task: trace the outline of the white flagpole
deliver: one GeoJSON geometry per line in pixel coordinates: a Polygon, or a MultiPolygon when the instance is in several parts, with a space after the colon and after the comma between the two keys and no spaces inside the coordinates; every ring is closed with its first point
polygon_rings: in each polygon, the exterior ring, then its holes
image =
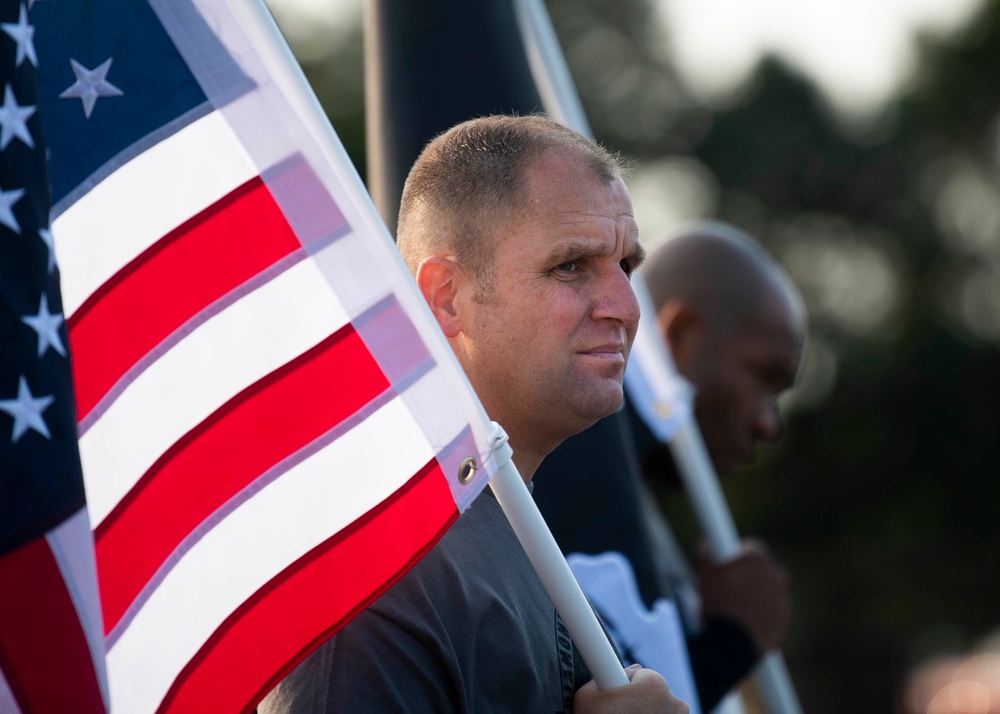
{"type": "MultiPolygon", "coordinates": [[[[652,319],[655,312],[645,284],[640,279],[633,281],[643,316],[635,342],[644,341],[659,354],[644,367],[659,372],[650,376],[657,384],[672,385],[666,393],[656,395],[657,399],[681,408],[685,412],[668,442],[699,522],[709,541],[713,557],[719,561],[731,559],[739,553],[740,538],[692,412],[692,389],[676,387],[682,381],[652,319]]],[[[517,0],[518,19],[525,39],[530,65],[547,111],[554,118],[585,135],[592,135],[548,14],[540,0],[517,0]]],[[[801,709],[781,653],[774,651],[765,656],[756,669],[755,678],[766,706],[774,714],[801,714],[801,709]]]]}
{"type": "Polygon", "coordinates": [[[537,507],[511,458],[512,452],[503,429],[494,421],[493,454],[499,470],[490,482],[490,486],[576,646],[579,650],[599,689],[606,689],[628,684],[628,679],[609,640],[537,507]]]}
{"type": "MultiPolygon", "coordinates": [[[[688,420],[678,428],[669,445],[699,522],[708,539],[713,557],[719,562],[731,559],[739,553],[740,541],[736,527],[710,460],[695,420],[688,420]]],[[[776,714],[801,714],[801,709],[783,658],[779,651],[772,651],[757,665],[754,677],[768,710],[776,714]]]]}

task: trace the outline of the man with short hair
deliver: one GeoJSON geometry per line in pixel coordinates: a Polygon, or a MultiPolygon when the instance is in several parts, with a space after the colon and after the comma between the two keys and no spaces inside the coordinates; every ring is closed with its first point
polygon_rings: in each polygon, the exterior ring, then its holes
{"type": "MultiPolygon", "coordinates": [[[[488,117],[463,123],[434,139],[417,159],[404,188],[398,226],[398,247],[489,415],[507,430],[515,464],[528,485],[543,457],[564,439],[616,410],[622,402],[624,368],[640,314],[629,278],[644,258],[629,196],[614,158],[589,140],[546,118],[532,117],[488,117]]],[[[260,711],[553,712],[687,712],[660,675],[648,669],[631,669],[627,686],[597,692],[581,659],[491,492],[487,489],[424,559],[358,617],[316,651],[267,697],[260,711]]]]}
{"type": "MultiPolygon", "coordinates": [[[[629,404],[627,409],[602,421],[589,430],[567,440],[542,464],[536,499],[564,553],[600,554],[610,551],[623,554],[633,568],[638,592],[647,608],[662,598],[676,598],[683,609],[690,593],[701,600],[687,643],[701,709],[710,712],[728,691],[745,676],[765,652],[779,644],[790,622],[786,574],[752,541],[734,560],[718,565],[706,557],[698,562],[698,592],[691,589],[686,567],[649,489],[649,481],[676,484],[679,478],[669,448],[657,440],[629,404]]],[[[703,222],[683,227],[653,253],[642,270],[656,309],[658,322],[680,374],[695,387],[695,415],[716,471],[726,477],[753,459],[757,441],[775,441],[782,432],[776,397],[793,383],[801,356],[805,334],[805,312],[800,296],[789,278],[752,237],[730,225],[718,222],[703,222]]],[[[617,631],[619,646],[627,653],[639,644],[617,631]]],[[[612,628],[623,619],[619,613],[601,611],[612,628]]]]}

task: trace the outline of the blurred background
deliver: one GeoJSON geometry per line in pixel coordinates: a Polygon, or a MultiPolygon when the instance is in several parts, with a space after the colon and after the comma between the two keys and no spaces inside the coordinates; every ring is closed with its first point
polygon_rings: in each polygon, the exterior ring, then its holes
{"type": "MultiPolygon", "coordinates": [[[[596,137],[631,164],[629,180],[644,241],[650,246],[681,221],[709,216],[730,221],[759,237],[791,274],[809,303],[811,334],[798,384],[785,401],[786,430],[781,442],[761,450],[755,466],[724,485],[741,532],[764,539],[793,575],[794,620],[784,652],[806,713],[986,714],[1000,711],[1000,647],[989,637],[1000,622],[1000,487],[994,452],[1000,436],[1000,353],[1000,2],[959,0],[550,0],[547,4],[596,137]]],[[[360,174],[365,177],[362,0],[268,0],[360,174]]],[[[658,493],[671,521],[688,544],[698,535],[683,493],[658,493]]]]}

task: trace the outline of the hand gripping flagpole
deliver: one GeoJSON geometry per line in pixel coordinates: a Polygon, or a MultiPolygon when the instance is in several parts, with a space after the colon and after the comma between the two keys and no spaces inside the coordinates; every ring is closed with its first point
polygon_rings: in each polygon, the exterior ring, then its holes
{"type": "MultiPolygon", "coordinates": [[[[681,412],[673,421],[677,430],[670,436],[656,434],[668,443],[702,529],[708,538],[713,557],[718,561],[730,560],[740,552],[740,537],[693,415],[693,389],[678,373],[654,322],[655,309],[640,275],[632,279],[642,313],[632,359],[635,360],[637,348],[653,350],[652,358],[643,362],[656,399],[661,405],[681,412]]],[[[551,116],[586,136],[593,136],[547,12],[541,0],[516,0],[516,7],[533,74],[547,111],[551,116]]],[[[774,651],[766,655],[756,669],[755,679],[768,710],[774,714],[801,714],[801,709],[781,653],[774,651]]]]}
{"type": "Polygon", "coordinates": [[[490,481],[490,485],[509,522],[580,653],[587,665],[599,689],[607,689],[628,684],[628,679],[609,640],[566,561],[511,458],[512,452],[506,432],[494,421],[494,431],[492,441],[493,456],[499,468],[490,481]]]}

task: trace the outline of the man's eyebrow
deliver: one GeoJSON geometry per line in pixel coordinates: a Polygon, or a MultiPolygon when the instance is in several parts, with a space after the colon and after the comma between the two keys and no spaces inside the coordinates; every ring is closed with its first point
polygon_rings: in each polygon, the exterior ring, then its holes
{"type": "Polygon", "coordinates": [[[590,257],[600,257],[610,254],[605,239],[580,237],[568,240],[555,245],[547,255],[548,262],[561,262],[566,260],[590,257]]]}
{"type": "MultiPolygon", "coordinates": [[[[547,255],[547,262],[563,262],[570,259],[576,259],[592,257],[604,257],[610,254],[605,239],[580,237],[572,239],[553,247],[547,255]]],[[[647,252],[640,242],[635,241],[633,249],[623,254],[623,259],[628,260],[633,264],[633,268],[637,268],[646,258],[647,252]]]]}

